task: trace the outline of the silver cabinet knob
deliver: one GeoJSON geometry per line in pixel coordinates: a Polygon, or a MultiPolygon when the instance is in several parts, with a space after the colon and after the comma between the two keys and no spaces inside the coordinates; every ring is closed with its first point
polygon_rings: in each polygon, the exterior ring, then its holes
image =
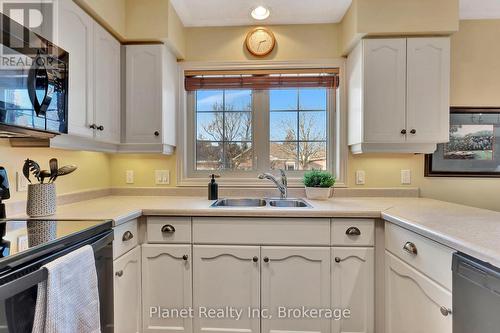
{"type": "Polygon", "coordinates": [[[258,262],[258,257],[256,256],[254,256],[252,260],[254,261],[252,262],[258,262]]]}
{"type": "Polygon", "coordinates": [[[448,308],[444,306],[441,306],[440,309],[441,314],[446,317],[447,316],[451,314],[452,313],[451,309],[448,308]]]}
{"type": "Polygon", "coordinates": [[[406,129],[402,129],[401,132],[402,135],[406,135],[407,134],[407,130],[406,129]]]}
{"type": "Polygon", "coordinates": [[[418,252],[417,248],[415,244],[411,242],[406,242],[404,246],[403,245],[403,250],[411,254],[416,255],[418,254],[418,252]]]}
{"type": "Polygon", "coordinates": [[[96,124],[92,124],[88,126],[90,127],[88,128],[93,129],[97,129],[97,125],[96,124]]]}
{"type": "Polygon", "coordinates": [[[359,228],[355,227],[349,227],[346,231],[346,235],[353,236],[360,236],[361,234],[361,232],[359,228]]]}
{"type": "Polygon", "coordinates": [[[116,272],[115,275],[115,276],[120,277],[124,276],[123,275],[123,270],[120,270],[116,272]]]}
{"type": "Polygon", "coordinates": [[[266,263],[267,263],[271,260],[267,257],[264,257],[263,261],[266,263]]]}
{"type": "Polygon", "coordinates": [[[415,135],[417,131],[415,130],[417,129],[413,129],[409,132],[413,135],[415,135]]]}
{"type": "Polygon", "coordinates": [[[164,233],[174,233],[176,230],[174,226],[172,225],[166,224],[168,225],[164,225],[161,229],[161,232],[164,233]]]}
{"type": "Polygon", "coordinates": [[[187,256],[189,255],[183,255],[182,258],[184,261],[187,261],[189,257],[187,256]]]}
{"type": "Polygon", "coordinates": [[[336,263],[339,263],[343,260],[339,257],[335,257],[335,259],[334,259],[336,263]]]}
{"type": "Polygon", "coordinates": [[[123,242],[131,240],[134,236],[131,231],[127,231],[123,234],[122,239],[123,242]]]}

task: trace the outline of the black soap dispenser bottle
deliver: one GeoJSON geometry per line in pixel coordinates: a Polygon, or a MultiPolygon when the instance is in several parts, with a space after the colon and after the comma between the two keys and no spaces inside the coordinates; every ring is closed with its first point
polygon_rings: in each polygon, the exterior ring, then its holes
{"type": "Polygon", "coordinates": [[[217,200],[218,198],[218,185],[215,180],[215,178],[217,178],[220,176],[213,174],[210,177],[211,179],[208,185],[208,200],[217,200]]]}

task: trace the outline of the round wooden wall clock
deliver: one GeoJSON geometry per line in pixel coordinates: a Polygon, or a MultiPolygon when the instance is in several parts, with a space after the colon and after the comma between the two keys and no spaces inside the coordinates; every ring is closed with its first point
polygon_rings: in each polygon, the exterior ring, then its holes
{"type": "Polygon", "coordinates": [[[262,57],[267,55],[272,52],[276,44],[276,40],[274,35],[270,29],[262,27],[256,27],[249,32],[246,37],[245,43],[246,47],[251,54],[255,56],[262,57]]]}

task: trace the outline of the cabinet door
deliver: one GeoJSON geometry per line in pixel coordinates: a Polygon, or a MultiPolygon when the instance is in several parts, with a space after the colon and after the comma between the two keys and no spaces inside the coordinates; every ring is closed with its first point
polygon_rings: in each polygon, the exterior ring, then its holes
{"type": "Polygon", "coordinates": [[[417,142],[447,142],[449,138],[449,114],[450,58],[450,41],[448,37],[438,37],[434,38],[408,38],[407,61],[407,97],[408,141],[417,142]]]}
{"type": "Polygon", "coordinates": [[[368,39],[363,41],[363,54],[364,76],[363,85],[364,95],[363,108],[364,138],[365,142],[372,143],[380,142],[385,143],[400,143],[405,142],[405,135],[400,132],[406,127],[406,118],[405,114],[406,106],[405,96],[406,92],[406,39],[368,39]]]}
{"type": "Polygon", "coordinates": [[[188,310],[192,305],[192,290],[191,245],[142,245],[142,264],[143,268],[142,275],[143,315],[143,332],[192,332],[192,320],[187,314],[166,314],[161,310],[180,310],[184,309],[188,310]]]}
{"type": "Polygon", "coordinates": [[[135,248],[113,262],[114,274],[114,332],[133,333],[141,332],[141,262],[140,247],[135,248]]]}
{"type": "MultiPolygon", "coordinates": [[[[452,297],[451,293],[438,284],[386,251],[385,263],[386,267],[386,310],[386,326],[385,333],[452,333],[452,317],[444,311],[444,316],[441,308],[446,309],[451,309],[452,301],[452,297]]],[[[442,267],[442,269],[450,269],[450,267],[442,267]]]]}
{"type": "Polygon", "coordinates": [[[93,122],[93,114],[94,110],[93,99],[93,91],[92,87],[94,80],[92,75],[93,71],[93,28],[94,24],[91,18],[71,0],[58,0],[58,22],[59,46],[69,52],[69,85],[68,100],[69,134],[86,137],[93,137],[93,130],[89,127],[93,122]]]}
{"type": "Polygon", "coordinates": [[[332,249],[332,307],[335,309],[350,309],[350,317],[333,321],[333,333],[374,333],[374,248],[359,248],[337,247],[332,249]]]}
{"type": "Polygon", "coordinates": [[[258,316],[248,316],[248,308],[259,312],[260,306],[260,248],[253,246],[194,246],[193,297],[195,311],[200,309],[200,313],[196,313],[194,323],[194,332],[203,332],[207,331],[233,333],[258,333],[260,329],[260,320],[258,316]],[[202,309],[216,309],[230,307],[242,311],[240,320],[226,316],[222,318],[209,318],[201,313],[202,309]]]}
{"type": "Polygon", "coordinates": [[[263,247],[261,255],[263,259],[262,266],[262,308],[271,310],[272,318],[262,319],[262,333],[279,332],[317,332],[326,333],[330,331],[330,320],[324,317],[319,319],[303,318],[302,314],[289,316],[287,311],[304,307],[311,309],[330,309],[330,248],[294,247],[263,247]]]}
{"type": "Polygon", "coordinates": [[[163,45],[130,45],[126,47],[126,143],[162,143],[162,65],[163,45]]]}
{"type": "Polygon", "coordinates": [[[95,123],[98,127],[96,131],[96,139],[103,142],[116,143],[120,143],[120,124],[121,120],[120,115],[120,44],[115,38],[99,25],[95,23],[94,32],[94,46],[95,82],[94,86],[95,108],[95,113],[94,115],[95,123]],[[100,130],[98,126],[103,126],[100,130]]]}

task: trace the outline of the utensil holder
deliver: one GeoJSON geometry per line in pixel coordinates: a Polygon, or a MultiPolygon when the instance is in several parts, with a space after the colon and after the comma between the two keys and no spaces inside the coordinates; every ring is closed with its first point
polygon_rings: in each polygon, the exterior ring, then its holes
{"type": "Polygon", "coordinates": [[[33,247],[38,245],[43,244],[56,239],[57,233],[57,226],[56,221],[44,220],[32,220],[27,222],[27,226],[28,242],[29,247],[33,247]]]}
{"type": "Polygon", "coordinates": [[[28,216],[33,217],[41,217],[48,216],[52,215],[56,213],[56,188],[54,183],[49,183],[47,184],[29,184],[28,187],[27,203],[26,212],[28,216]]]}

